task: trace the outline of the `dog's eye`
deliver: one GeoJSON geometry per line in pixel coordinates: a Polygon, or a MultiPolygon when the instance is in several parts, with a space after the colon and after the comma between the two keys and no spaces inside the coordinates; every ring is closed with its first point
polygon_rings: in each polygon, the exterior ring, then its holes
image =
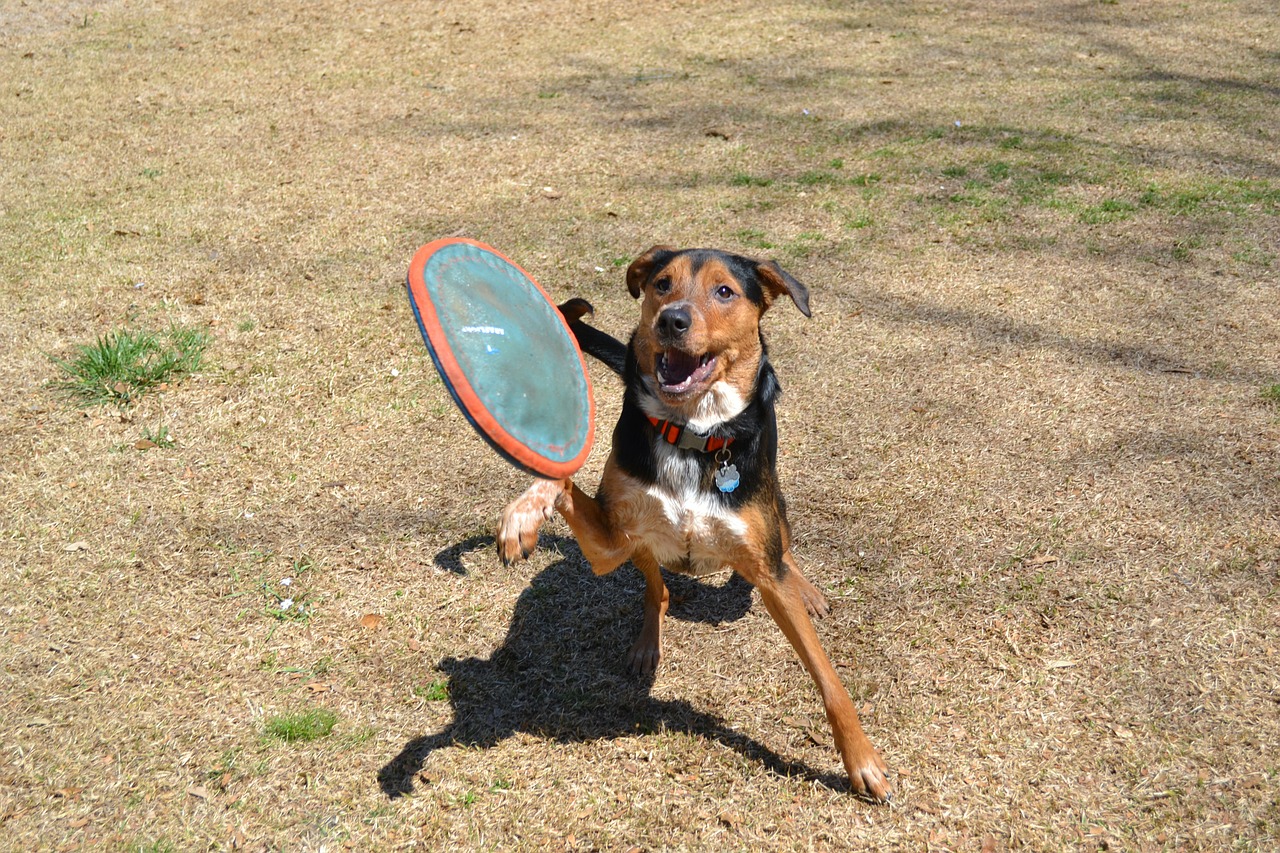
{"type": "Polygon", "coordinates": [[[670,291],[672,283],[669,278],[664,277],[655,281],[653,286],[656,293],[660,295],[666,294],[670,291]]]}
{"type": "Polygon", "coordinates": [[[726,301],[732,298],[735,294],[733,290],[727,285],[721,285],[715,290],[716,295],[722,300],[726,301]]]}

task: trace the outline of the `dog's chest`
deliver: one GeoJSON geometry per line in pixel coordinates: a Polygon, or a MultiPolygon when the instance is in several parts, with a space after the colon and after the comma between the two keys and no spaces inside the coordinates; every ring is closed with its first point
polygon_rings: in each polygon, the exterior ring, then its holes
{"type": "Polygon", "coordinates": [[[698,459],[690,454],[683,454],[668,445],[658,444],[656,451],[656,482],[636,486],[624,500],[619,519],[630,536],[640,542],[662,564],[672,570],[701,575],[730,568],[733,553],[745,540],[747,526],[740,516],[716,496],[701,489],[702,471],[698,459]]]}

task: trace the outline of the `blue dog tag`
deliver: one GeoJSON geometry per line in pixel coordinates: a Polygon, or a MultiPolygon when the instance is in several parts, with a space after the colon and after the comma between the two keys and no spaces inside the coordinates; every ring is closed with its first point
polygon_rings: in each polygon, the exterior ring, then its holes
{"type": "Polygon", "coordinates": [[[718,469],[715,474],[715,483],[718,489],[723,493],[729,493],[735,490],[738,486],[740,482],[740,476],[735,464],[727,464],[718,469]]]}

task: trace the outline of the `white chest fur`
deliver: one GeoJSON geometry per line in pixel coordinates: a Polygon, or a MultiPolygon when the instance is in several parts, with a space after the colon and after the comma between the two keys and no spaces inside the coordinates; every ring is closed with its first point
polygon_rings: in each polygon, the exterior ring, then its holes
{"type": "Polygon", "coordinates": [[[734,386],[724,381],[715,382],[692,406],[681,410],[673,409],[663,404],[652,389],[653,379],[648,376],[644,381],[650,388],[650,394],[641,396],[640,405],[646,415],[662,420],[674,420],[683,422],[697,433],[705,434],[718,425],[734,418],[746,408],[748,402],[734,386]]]}
{"type": "Polygon", "coordinates": [[[739,516],[716,496],[700,489],[701,473],[698,459],[691,454],[681,452],[664,442],[658,442],[655,448],[657,467],[657,482],[629,490],[618,509],[616,517],[629,535],[643,545],[662,564],[670,569],[700,575],[728,569],[734,550],[745,541],[746,525],[739,516]]]}

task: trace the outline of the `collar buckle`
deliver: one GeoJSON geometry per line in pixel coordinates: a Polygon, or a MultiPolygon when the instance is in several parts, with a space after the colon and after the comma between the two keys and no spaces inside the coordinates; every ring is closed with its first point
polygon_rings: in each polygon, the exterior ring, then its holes
{"type": "Polygon", "coordinates": [[[709,436],[700,435],[690,428],[686,426],[680,429],[678,440],[674,443],[677,448],[685,450],[693,450],[704,452],[708,449],[709,440],[709,436]]]}
{"type": "Polygon", "coordinates": [[[691,450],[701,452],[709,452],[718,451],[729,446],[734,439],[700,434],[686,426],[649,416],[648,419],[655,428],[662,439],[681,450],[691,450]]]}

